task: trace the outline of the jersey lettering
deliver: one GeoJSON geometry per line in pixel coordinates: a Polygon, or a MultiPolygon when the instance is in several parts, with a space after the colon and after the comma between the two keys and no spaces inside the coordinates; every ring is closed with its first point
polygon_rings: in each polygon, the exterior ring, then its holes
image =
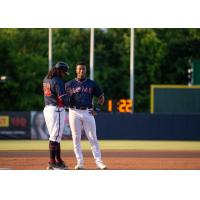
{"type": "Polygon", "coordinates": [[[43,87],[44,95],[47,96],[51,96],[52,94],[50,88],[50,84],[48,83],[43,83],[43,87]]]}
{"type": "Polygon", "coordinates": [[[83,93],[87,93],[91,94],[92,92],[92,88],[82,87],[76,87],[78,88],[73,88],[72,87],[73,93],[77,93],[82,92],[83,93]]]}
{"type": "Polygon", "coordinates": [[[93,95],[97,97],[98,97],[103,94],[101,90],[95,82],[91,80],[87,79],[85,81],[81,82],[80,82],[75,79],[70,81],[65,84],[65,88],[66,92],[68,92],[72,94],[70,100],[70,106],[83,107],[91,107],[93,103],[92,101],[93,95]]]}

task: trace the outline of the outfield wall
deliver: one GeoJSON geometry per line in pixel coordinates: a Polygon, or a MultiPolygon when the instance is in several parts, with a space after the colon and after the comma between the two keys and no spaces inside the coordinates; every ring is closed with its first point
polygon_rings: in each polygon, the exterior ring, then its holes
{"type": "MultiPolygon", "coordinates": [[[[99,139],[122,140],[127,140],[131,139],[140,140],[200,140],[200,114],[158,114],[138,113],[134,114],[116,113],[101,113],[95,117],[97,126],[97,134],[99,139]]],[[[44,120],[43,113],[41,112],[0,112],[0,139],[48,139],[48,132],[44,120]]],[[[66,113],[65,127],[63,137],[65,139],[71,138],[71,131],[69,126],[68,113],[66,113]]],[[[84,130],[82,130],[82,135],[84,139],[85,137],[84,130]]]]}
{"type": "Polygon", "coordinates": [[[139,113],[137,114],[102,114],[96,117],[98,138],[103,139],[128,139],[149,140],[147,139],[154,140],[200,140],[200,114],[156,114],[139,113]]]}
{"type": "Polygon", "coordinates": [[[30,121],[31,123],[30,116],[30,112],[0,112],[0,139],[30,139],[30,126],[31,128],[30,121]]]}

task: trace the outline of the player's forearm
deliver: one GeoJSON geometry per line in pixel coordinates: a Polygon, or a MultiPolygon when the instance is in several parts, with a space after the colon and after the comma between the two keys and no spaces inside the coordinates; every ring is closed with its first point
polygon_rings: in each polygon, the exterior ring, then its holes
{"type": "Polygon", "coordinates": [[[100,105],[103,105],[105,100],[105,99],[104,95],[102,95],[98,98],[98,102],[96,102],[100,105]]]}
{"type": "Polygon", "coordinates": [[[68,107],[70,104],[70,96],[68,94],[64,94],[60,96],[59,99],[63,102],[64,106],[68,107]]]}

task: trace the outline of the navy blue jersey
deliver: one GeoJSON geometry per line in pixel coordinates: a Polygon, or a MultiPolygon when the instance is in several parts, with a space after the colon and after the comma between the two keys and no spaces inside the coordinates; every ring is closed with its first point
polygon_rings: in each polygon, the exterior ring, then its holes
{"type": "Polygon", "coordinates": [[[91,108],[92,106],[92,102],[93,96],[99,97],[100,96],[104,93],[102,91],[99,87],[95,82],[89,79],[87,79],[81,82],[76,79],[69,81],[65,84],[65,87],[66,91],[72,91],[73,93],[70,99],[70,107],[74,107],[72,106],[79,107],[86,107],[91,108]]]}
{"type": "Polygon", "coordinates": [[[67,107],[69,106],[70,98],[66,93],[64,85],[64,81],[59,77],[58,76],[54,76],[52,79],[48,79],[47,76],[46,76],[43,81],[43,87],[44,97],[45,105],[52,105],[62,107],[67,106],[67,107]]]}

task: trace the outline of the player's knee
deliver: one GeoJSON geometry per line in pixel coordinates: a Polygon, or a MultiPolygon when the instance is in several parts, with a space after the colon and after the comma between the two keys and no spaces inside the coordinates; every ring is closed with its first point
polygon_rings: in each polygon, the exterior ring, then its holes
{"type": "Polygon", "coordinates": [[[80,134],[76,132],[76,133],[73,134],[73,139],[77,142],[81,140],[81,134],[80,134]]]}
{"type": "Polygon", "coordinates": [[[98,143],[97,139],[95,138],[90,138],[89,141],[91,145],[97,145],[98,143]]]}

